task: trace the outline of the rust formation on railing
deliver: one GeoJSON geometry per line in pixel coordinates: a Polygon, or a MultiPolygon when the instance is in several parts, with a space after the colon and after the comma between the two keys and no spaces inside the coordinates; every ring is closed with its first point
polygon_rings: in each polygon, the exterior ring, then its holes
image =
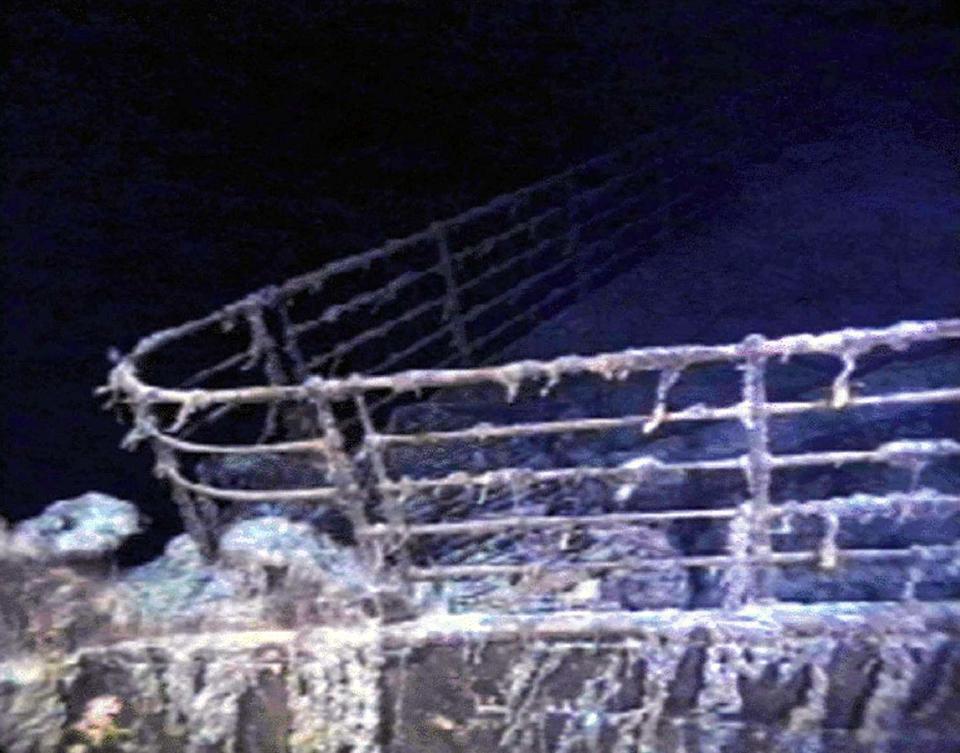
{"type": "Polygon", "coordinates": [[[845,567],[893,563],[904,575],[891,600],[938,600],[943,593],[928,586],[936,574],[960,569],[957,539],[858,543],[856,531],[873,518],[960,515],[960,490],[925,484],[925,469],[960,461],[960,428],[836,447],[794,441],[788,427],[856,415],[890,417],[892,411],[960,404],[960,385],[900,387],[891,391],[860,390],[853,376],[865,359],[934,346],[959,359],[960,319],[902,323],[882,329],[852,329],[767,339],[757,334],[731,345],[684,345],[488,365],[504,345],[635,258],[635,245],[685,197],[670,192],[671,179],[648,167],[642,141],[411,236],[249,296],[203,319],[146,338],[114,367],[107,389],[115,405],[128,407],[134,424],[126,444],[150,441],[157,455],[156,474],[170,483],[190,532],[213,553],[226,505],[308,505],[340,511],[371,568],[404,584],[425,599],[444,583],[446,603],[469,609],[523,611],[687,605],[623,597],[632,577],[683,591],[687,573],[718,573],[718,584],[704,606],[736,608],[785,598],[783,571],[795,566],[842,579],[845,567]],[[825,359],[840,366],[821,389],[771,399],[771,372],[799,359],[825,359]],[[299,469],[296,478],[253,489],[210,482],[210,463],[256,478],[264,466],[299,469]],[[853,467],[866,488],[835,493],[817,474],[838,472],[853,467]],[[728,431],[700,447],[682,447],[684,434],[713,425],[728,431]],[[687,389],[685,379],[726,369],[727,374],[701,391],[687,389]],[[806,473],[804,484],[778,485],[779,477],[806,473]],[[729,374],[738,372],[739,387],[730,393],[729,374]],[[701,399],[673,400],[678,390],[701,399]],[[819,484],[827,496],[806,493],[819,484]]]}

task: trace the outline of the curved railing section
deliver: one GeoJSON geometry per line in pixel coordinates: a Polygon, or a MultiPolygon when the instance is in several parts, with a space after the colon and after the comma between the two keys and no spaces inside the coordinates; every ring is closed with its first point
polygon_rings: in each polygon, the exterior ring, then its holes
{"type": "Polygon", "coordinates": [[[904,521],[956,521],[960,511],[960,455],[959,386],[924,379],[923,359],[933,352],[938,363],[959,361],[960,318],[769,339],[756,334],[731,345],[688,345],[495,364],[498,352],[537,323],[638,260],[637,247],[661,229],[663,218],[696,205],[697,195],[674,189],[684,158],[655,166],[644,139],[416,234],[255,293],[204,318],[147,337],[115,365],[105,390],[134,423],[125,445],[152,444],[158,476],[169,482],[190,532],[212,553],[229,507],[262,504],[334,511],[348,521],[352,537],[372,568],[418,592],[445,587],[448,601],[490,609],[624,608],[624,592],[635,575],[676,590],[715,579],[699,602],[663,604],[662,595],[646,606],[739,607],[776,600],[859,601],[865,596],[849,583],[879,574],[890,586],[865,598],[908,602],[945,600],[960,580],[960,550],[948,524],[937,537],[904,521]],[[877,518],[893,521],[886,537],[870,526],[877,518]],[[862,369],[878,379],[860,384],[862,369]]]}

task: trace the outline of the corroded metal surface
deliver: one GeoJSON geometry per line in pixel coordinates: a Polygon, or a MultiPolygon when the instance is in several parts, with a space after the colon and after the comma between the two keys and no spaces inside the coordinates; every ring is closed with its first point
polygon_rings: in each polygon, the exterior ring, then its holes
{"type": "Polygon", "coordinates": [[[468,750],[478,753],[537,753],[541,751],[799,751],[863,753],[952,750],[960,740],[956,682],[960,672],[960,615],[955,608],[931,605],[913,608],[889,604],[840,609],[768,607],[723,612],[670,610],[611,614],[600,618],[583,613],[491,619],[476,615],[432,615],[391,629],[372,623],[344,628],[176,634],[84,648],[54,663],[21,658],[0,663],[0,740],[16,753],[34,750],[37,741],[53,750],[78,723],[91,699],[113,698],[129,751],[289,751],[296,753],[337,753],[346,750],[392,753],[468,750]]]}

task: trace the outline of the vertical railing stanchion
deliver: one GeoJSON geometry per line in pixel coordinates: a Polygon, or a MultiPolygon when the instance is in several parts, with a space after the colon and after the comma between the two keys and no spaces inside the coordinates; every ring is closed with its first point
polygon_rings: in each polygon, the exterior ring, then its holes
{"type": "Polygon", "coordinates": [[[443,320],[451,322],[451,329],[455,347],[462,361],[462,365],[466,367],[471,365],[473,359],[464,323],[459,292],[454,268],[448,244],[445,225],[441,223],[433,223],[432,228],[436,240],[440,262],[440,266],[445,282],[445,301],[443,311],[443,320]]]}
{"type": "Polygon", "coordinates": [[[249,349],[252,357],[259,358],[262,362],[265,375],[271,385],[287,384],[288,380],[282,365],[276,340],[270,332],[265,315],[267,308],[276,305],[277,293],[275,288],[268,288],[261,295],[251,296],[245,310],[245,315],[250,331],[251,344],[249,349]]]}
{"type": "Polygon", "coordinates": [[[317,416],[329,480],[339,491],[344,511],[353,527],[355,535],[359,540],[363,540],[362,534],[367,525],[365,506],[366,498],[357,478],[354,465],[348,453],[329,398],[319,387],[319,379],[313,376],[305,383],[317,416]]]}
{"type": "Polygon", "coordinates": [[[166,480],[171,486],[171,496],[178,509],[187,534],[192,538],[203,557],[211,562],[216,556],[219,532],[219,507],[214,501],[192,492],[174,481],[179,465],[177,454],[155,439],[151,443],[157,460],[154,472],[156,477],[166,480]]]}
{"type": "MultiPolygon", "coordinates": [[[[272,386],[288,384],[289,380],[282,363],[279,346],[268,325],[266,316],[268,308],[278,305],[276,288],[267,288],[262,295],[252,297],[245,313],[250,331],[251,340],[249,350],[252,358],[261,360],[265,377],[272,386]]],[[[280,408],[277,402],[271,401],[267,407],[263,428],[257,440],[258,444],[265,442],[277,433],[280,408]]]]}
{"type": "Polygon", "coordinates": [[[743,341],[745,359],[743,366],[743,400],[741,404],[741,419],[746,433],[747,451],[742,460],[748,488],[748,498],[741,504],[740,513],[731,523],[730,542],[732,553],[737,561],[728,571],[724,607],[737,608],[751,603],[764,602],[770,599],[770,558],[772,551],[769,522],[770,492],[772,479],[765,380],[766,358],[762,350],[765,339],[760,335],[751,335],[743,341]]]}
{"type": "Polygon", "coordinates": [[[396,554],[394,567],[401,579],[404,587],[410,587],[410,582],[407,576],[410,565],[410,559],[407,547],[408,535],[405,531],[407,523],[402,496],[391,489],[390,480],[378,433],[364,395],[359,393],[353,398],[363,431],[363,448],[370,462],[378,489],[378,494],[384,506],[383,513],[391,530],[384,539],[377,539],[370,543],[375,553],[376,565],[382,571],[385,567],[386,553],[396,554]]]}
{"type": "Polygon", "coordinates": [[[172,498],[178,509],[187,534],[192,538],[201,554],[209,561],[214,560],[217,550],[217,534],[218,512],[216,504],[212,501],[204,498],[175,483],[171,483],[171,492],[172,498]]]}
{"type": "Polygon", "coordinates": [[[293,376],[296,381],[301,382],[308,378],[309,372],[306,366],[306,360],[300,348],[289,310],[290,300],[283,300],[278,303],[277,310],[281,323],[283,334],[283,352],[288,359],[293,376]]]}

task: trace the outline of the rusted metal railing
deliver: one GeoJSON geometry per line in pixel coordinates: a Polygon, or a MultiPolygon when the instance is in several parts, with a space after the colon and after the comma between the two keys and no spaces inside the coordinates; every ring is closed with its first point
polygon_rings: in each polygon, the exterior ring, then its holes
{"type": "Polygon", "coordinates": [[[903,561],[907,573],[902,598],[915,599],[926,561],[958,562],[957,542],[894,547],[837,545],[844,516],[938,509],[960,512],[960,494],[913,484],[908,488],[813,499],[773,499],[776,475],[799,469],[874,466],[920,471],[929,464],[960,459],[960,436],[892,437],[870,448],[782,452],[771,448],[771,421],[804,421],[809,416],[960,403],[960,385],[859,395],[852,378],[860,363],[878,350],[900,351],[940,342],[959,358],[960,319],[902,323],[879,329],[850,329],[769,339],[754,334],[735,344],[642,348],[613,353],[488,365],[503,344],[564,303],[573,300],[634,254],[638,229],[659,222],[690,196],[668,190],[677,173],[652,170],[642,141],[383,247],[334,262],[317,271],[254,294],[204,318],[145,338],[113,368],[107,389],[117,406],[127,406],[134,425],[126,444],[150,441],[157,455],[156,473],[171,484],[191,532],[213,552],[220,505],[309,503],[341,510],[376,567],[391,569],[408,583],[492,578],[510,585],[542,577],[545,566],[580,579],[674,567],[723,570],[722,606],[733,608],[773,599],[776,569],[802,564],[832,571],[841,563],[903,561]],[[520,540],[534,532],[562,536],[571,532],[664,527],[685,521],[722,527],[724,550],[707,553],[657,549],[604,559],[564,558],[564,545],[554,542],[549,563],[537,554],[476,560],[486,541],[520,540]],[[265,456],[307,463],[315,475],[295,488],[239,488],[214,485],[196,474],[199,461],[215,458],[255,459],[265,456]],[[394,407],[480,393],[488,403],[504,398],[504,419],[454,427],[398,429],[394,407]],[[626,430],[636,439],[634,462],[528,464],[521,443],[562,438],[574,442],[626,430]],[[583,378],[598,380],[604,390],[646,390],[649,410],[602,415],[553,416],[535,407],[583,378]],[[664,460],[644,449],[664,433],[725,421],[742,427],[743,444],[727,455],[664,460]],[[840,363],[824,397],[771,400],[768,395],[770,363],[811,356],[828,357],[840,363]],[[682,487],[691,475],[736,474],[746,486],[740,497],[720,499],[645,508],[617,489],[682,487]],[[730,404],[670,406],[672,390],[691,371],[720,365],[741,370],[740,399],[730,404]],[[797,515],[820,520],[820,542],[794,551],[776,547],[772,532],[797,515]],[[578,495],[590,483],[603,489],[593,510],[544,513],[534,502],[541,496],[578,495]],[[465,451],[512,443],[514,454],[479,471],[463,461],[465,451]],[[479,542],[470,561],[434,561],[442,541],[479,542]],[[157,363],[185,371],[171,386],[158,385],[152,375],[157,363]],[[206,341],[230,353],[208,365],[196,363],[206,341]],[[646,207],[651,179],[667,194],[659,205],[646,207]],[[535,420],[510,418],[519,403],[534,410],[535,420]],[[176,355],[184,343],[197,343],[187,360],[176,355]],[[633,385],[644,374],[656,377],[652,388],[633,385]],[[439,459],[439,476],[420,461],[439,459]]]}

